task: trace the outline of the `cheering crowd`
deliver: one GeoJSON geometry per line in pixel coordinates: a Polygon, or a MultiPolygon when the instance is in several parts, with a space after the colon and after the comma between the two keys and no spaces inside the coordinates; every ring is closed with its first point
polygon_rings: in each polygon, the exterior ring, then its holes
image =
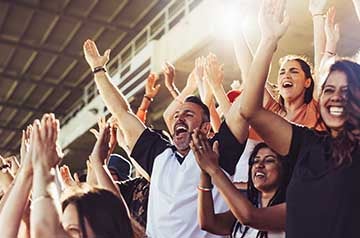
{"type": "MultiPolygon", "coordinates": [[[[94,41],[86,40],[83,46],[84,56],[93,73],[95,82],[101,97],[111,114],[110,119],[101,118],[98,123],[99,130],[91,130],[97,140],[87,161],[87,175],[85,181],[71,175],[69,166],[61,165],[62,152],[57,143],[60,128],[59,122],[52,113],[45,114],[26,128],[22,133],[20,157],[1,158],[0,188],[3,192],[0,202],[0,225],[1,237],[90,237],[108,238],[113,237],[196,238],[200,237],[271,238],[343,238],[359,238],[357,215],[360,211],[360,188],[356,184],[360,179],[360,134],[360,66],[354,59],[337,56],[336,45],[341,40],[339,27],[335,20],[336,11],[334,7],[326,8],[327,0],[310,0],[309,9],[312,16],[314,33],[314,67],[303,56],[287,55],[281,58],[276,86],[267,81],[273,56],[290,23],[290,19],[286,12],[286,0],[263,0],[258,16],[261,38],[254,55],[249,49],[244,32],[234,29],[234,49],[238,65],[241,70],[242,83],[226,93],[223,85],[224,79],[223,65],[214,54],[198,57],[182,91],[175,86],[175,67],[166,61],[163,68],[165,86],[173,100],[162,114],[168,131],[152,129],[146,126],[147,111],[159,91],[158,75],[151,73],[147,79],[144,96],[137,112],[133,112],[121,91],[112,83],[106,67],[110,57],[110,49],[100,54],[94,41]],[[117,145],[122,147],[130,160],[112,153],[117,145]],[[136,177],[131,177],[131,166],[135,167],[136,177]],[[233,182],[234,176],[244,178],[241,182],[233,182]]],[[[360,0],[352,0],[356,11],[360,13],[360,0]]]]}

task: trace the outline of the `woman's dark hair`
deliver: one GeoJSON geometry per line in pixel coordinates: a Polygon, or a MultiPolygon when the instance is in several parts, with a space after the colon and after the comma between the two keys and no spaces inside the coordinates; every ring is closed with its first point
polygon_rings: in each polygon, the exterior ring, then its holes
{"type": "MultiPolygon", "coordinates": [[[[311,82],[310,86],[305,90],[304,101],[306,104],[310,103],[313,98],[314,85],[314,80],[312,76],[312,69],[311,65],[305,57],[297,55],[289,55],[282,57],[279,61],[280,66],[289,61],[294,61],[298,62],[305,75],[306,78],[310,78],[311,82]]],[[[279,102],[283,109],[284,109],[284,99],[280,94],[279,96],[279,102]]]]}
{"type": "MultiPolygon", "coordinates": [[[[280,177],[281,175],[280,183],[276,192],[269,202],[266,206],[268,207],[276,205],[285,202],[286,193],[286,189],[289,181],[290,175],[290,168],[288,162],[288,160],[277,154],[277,160],[281,163],[280,177]]],[[[260,191],[255,188],[252,178],[252,167],[254,163],[254,160],[260,149],[267,148],[272,149],[266,144],[262,142],[256,145],[250,155],[249,160],[248,179],[247,196],[249,200],[254,206],[258,207],[259,205],[260,191]]],[[[242,238],[245,237],[246,232],[248,231],[249,227],[241,227],[241,223],[237,223],[237,227],[234,229],[244,229],[242,234],[242,238]]],[[[268,238],[268,231],[259,231],[256,238],[268,238]]]]}
{"type": "MultiPolygon", "coordinates": [[[[342,165],[350,165],[352,162],[352,152],[359,146],[360,142],[360,65],[350,60],[344,59],[335,62],[330,68],[328,77],[333,71],[338,71],[342,72],[346,75],[348,86],[345,105],[346,120],[344,124],[344,127],[337,137],[332,139],[331,154],[335,167],[338,167],[342,165]]],[[[322,86],[321,94],[323,93],[323,89],[328,79],[327,78],[322,86]]],[[[331,130],[327,127],[328,131],[331,130]]]]}
{"type": "Polygon", "coordinates": [[[134,232],[132,226],[132,222],[128,214],[127,206],[114,194],[107,190],[94,188],[87,192],[78,192],[62,202],[62,211],[64,211],[69,204],[75,205],[78,211],[79,221],[82,232],[84,238],[87,238],[87,233],[85,229],[85,218],[97,237],[106,238],[119,237],[130,238],[134,238],[134,232]]]}

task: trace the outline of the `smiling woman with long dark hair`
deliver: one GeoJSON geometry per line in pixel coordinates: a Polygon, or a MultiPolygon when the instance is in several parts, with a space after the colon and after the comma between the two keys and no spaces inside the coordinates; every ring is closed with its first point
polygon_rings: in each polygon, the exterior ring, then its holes
{"type": "MultiPolygon", "coordinates": [[[[274,152],[264,143],[259,143],[254,148],[249,159],[249,180],[246,193],[248,199],[254,207],[270,207],[285,202],[286,187],[288,182],[289,174],[289,168],[286,160],[274,152]]],[[[245,225],[235,217],[231,210],[224,213],[215,214],[211,209],[212,205],[212,194],[204,190],[200,185],[198,198],[199,202],[199,223],[202,228],[213,233],[221,235],[230,235],[235,238],[248,238],[252,237],[263,238],[278,238],[285,237],[285,232],[275,232],[264,230],[257,230],[245,225]]],[[[202,157],[200,153],[196,153],[200,168],[204,161],[211,158],[202,157]]],[[[236,206],[237,200],[227,199],[229,206],[236,206]]],[[[208,183],[206,186],[211,187],[208,183]]],[[[206,183],[204,180],[200,182],[206,183]]]]}

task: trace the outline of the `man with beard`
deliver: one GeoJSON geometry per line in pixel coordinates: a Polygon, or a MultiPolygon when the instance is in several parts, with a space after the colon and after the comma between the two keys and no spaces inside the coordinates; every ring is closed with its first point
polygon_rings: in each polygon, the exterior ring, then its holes
{"type": "MultiPolygon", "coordinates": [[[[104,55],[100,55],[94,42],[88,39],[84,44],[84,55],[94,74],[95,81],[101,96],[109,110],[118,120],[118,125],[122,129],[127,144],[131,152],[131,155],[151,177],[146,234],[150,237],[162,238],[175,237],[187,238],[198,237],[216,237],[216,236],[201,230],[197,222],[197,188],[200,178],[200,170],[190,149],[191,135],[194,129],[198,129],[205,135],[210,131],[209,110],[205,104],[198,98],[193,96],[187,98],[177,109],[172,120],[173,136],[173,144],[163,138],[157,133],[148,128],[133,114],[123,94],[111,82],[110,77],[106,72],[105,66],[109,59],[110,50],[105,51],[104,55]]],[[[243,151],[247,135],[248,126],[238,113],[232,113],[231,109],[225,117],[227,121],[222,123],[219,131],[211,141],[219,141],[219,163],[228,176],[234,175],[237,161],[243,151]]],[[[215,213],[227,210],[226,204],[221,199],[217,189],[198,187],[201,191],[213,193],[215,213]]],[[[196,148],[201,150],[202,146],[196,148]]]]}

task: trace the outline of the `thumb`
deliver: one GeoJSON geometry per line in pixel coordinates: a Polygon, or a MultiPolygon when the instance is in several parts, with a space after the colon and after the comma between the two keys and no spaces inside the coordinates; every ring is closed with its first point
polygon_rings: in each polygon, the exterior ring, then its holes
{"type": "Polygon", "coordinates": [[[81,183],[80,182],[79,176],[77,172],[76,171],[73,175],[74,179],[77,183],[81,183]]]}
{"type": "Polygon", "coordinates": [[[213,144],[212,149],[218,156],[219,154],[219,142],[217,141],[216,140],[213,144]]]}
{"type": "Polygon", "coordinates": [[[104,53],[104,55],[106,58],[110,58],[110,55],[111,49],[107,49],[104,53]]]}

